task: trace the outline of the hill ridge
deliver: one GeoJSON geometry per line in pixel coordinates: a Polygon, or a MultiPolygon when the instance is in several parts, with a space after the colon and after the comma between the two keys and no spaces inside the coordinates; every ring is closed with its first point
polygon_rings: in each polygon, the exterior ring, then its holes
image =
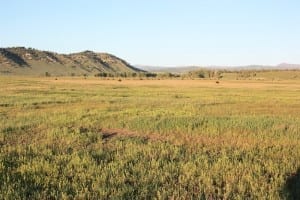
{"type": "Polygon", "coordinates": [[[54,52],[22,47],[10,47],[6,48],[0,48],[0,74],[25,75],[43,75],[46,73],[56,75],[93,75],[104,72],[107,73],[130,73],[141,72],[143,71],[131,65],[124,60],[114,55],[107,53],[99,53],[88,50],[80,52],[67,54],[62,54],[54,52]]]}

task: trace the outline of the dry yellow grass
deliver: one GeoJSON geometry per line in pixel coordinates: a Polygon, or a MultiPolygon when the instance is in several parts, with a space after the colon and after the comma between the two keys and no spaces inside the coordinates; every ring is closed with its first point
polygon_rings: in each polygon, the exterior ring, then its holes
{"type": "Polygon", "coordinates": [[[140,80],[122,79],[122,81],[93,78],[63,77],[34,78],[26,77],[0,77],[0,144],[0,179],[3,183],[0,187],[0,198],[33,198],[42,199],[50,197],[56,199],[67,197],[101,199],[117,198],[126,199],[138,198],[189,199],[197,198],[212,199],[288,199],[298,194],[296,189],[290,189],[290,182],[299,182],[300,150],[300,82],[296,80],[277,81],[245,80],[220,80],[218,84],[213,80],[140,80]]]}
{"type": "MultiPolygon", "coordinates": [[[[95,85],[99,84],[104,85],[114,85],[137,86],[160,86],[162,85],[172,87],[182,87],[180,88],[189,87],[201,87],[224,88],[250,88],[256,89],[279,88],[286,88],[294,90],[300,90],[300,80],[274,80],[276,81],[268,80],[219,80],[219,84],[216,83],[216,80],[201,79],[197,79],[193,80],[187,79],[182,80],[178,79],[171,79],[157,80],[145,79],[141,80],[137,79],[122,79],[121,82],[116,79],[103,79],[91,77],[86,78],[78,77],[58,77],[57,80],[53,77],[45,78],[38,78],[18,77],[19,80],[31,80],[39,81],[43,83],[64,84],[70,84],[91,85],[95,85]]],[[[41,87],[43,86],[30,86],[32,89],[41,87]]],[[[7,81],[11,78],[6,78],[7,81]]]]}

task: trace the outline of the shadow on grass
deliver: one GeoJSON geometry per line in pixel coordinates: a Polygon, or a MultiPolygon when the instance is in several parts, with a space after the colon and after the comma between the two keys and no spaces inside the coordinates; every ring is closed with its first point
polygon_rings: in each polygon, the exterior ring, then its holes
{"type": "Polygon", "coordinates": [[[297,172],[290,175],[286,181],[285,188],[286,193],[287,191],[287,199],[295,200],[299,200],[300,198],[300,168],[298,168],[297,172]]]}
{"type": "Polygon", "coordinates": [[[105,132],[103,133],[102,134],[102,139],[106,140],[110,139],[118,134],[116,133],[118,132],[111,132],[113,133],[105,132]]]}

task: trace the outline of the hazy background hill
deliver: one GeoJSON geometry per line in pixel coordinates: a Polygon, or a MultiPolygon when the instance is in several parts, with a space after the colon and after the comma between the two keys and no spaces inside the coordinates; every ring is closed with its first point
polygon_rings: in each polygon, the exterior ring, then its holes
{"type": "Polygon", "coordinates": [[[61,75],[65,76],[74,75],[94,75],[98,73],[104,72],[109,73],[128,73],[139,72],[142,71],[132,66],[125,61],[113,55],[106,53],[97,53],[90,51],[86,51],[78,53],[66,54],[60,54],[53,52],[37,50],[32,48],[18,47],[14,47],[12,48],[0,48],[0,74],[23,75],[45,75],[45,73],[52,75],[61,75]]]}
{"type": "Polygon", "coordinates": [[[300,64],[299,64],[280,63],[282,64],[274,65],[275,66],[269,65],[257,65],[237,66],[217,66],[213,65],[209,66],[182,66],[172,67],[156,66],[138,65],[134,65],[139,68],[150,72],[161,73],[166,73],[164,72],[171,73],[186,73],[191,71],[195,71],[203,69],[215,70],[213,69],[220,70],[232,70],[236,71],[243,70],[287,70],[300,69],[300,64]]]}

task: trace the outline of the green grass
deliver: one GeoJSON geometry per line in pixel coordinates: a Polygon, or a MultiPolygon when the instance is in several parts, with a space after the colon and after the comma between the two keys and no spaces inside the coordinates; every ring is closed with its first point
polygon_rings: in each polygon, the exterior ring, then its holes
{"type": "Polygon", "coordinates": [[[299,186],[300,150],[300,82],[294,81],[269,82],[263,81],[222,81],[218,84],[208,80],[124,80],[120,82],[116,80],[81,79],[77,78],[72,79],[34,78],[0,77],[0,104],[0,199],[171,199],[288,199],[299,198],[299,192],[295,186],[299,186]],[[123,133],[106,137],[104,130],[119,130],[123,133]]]}

